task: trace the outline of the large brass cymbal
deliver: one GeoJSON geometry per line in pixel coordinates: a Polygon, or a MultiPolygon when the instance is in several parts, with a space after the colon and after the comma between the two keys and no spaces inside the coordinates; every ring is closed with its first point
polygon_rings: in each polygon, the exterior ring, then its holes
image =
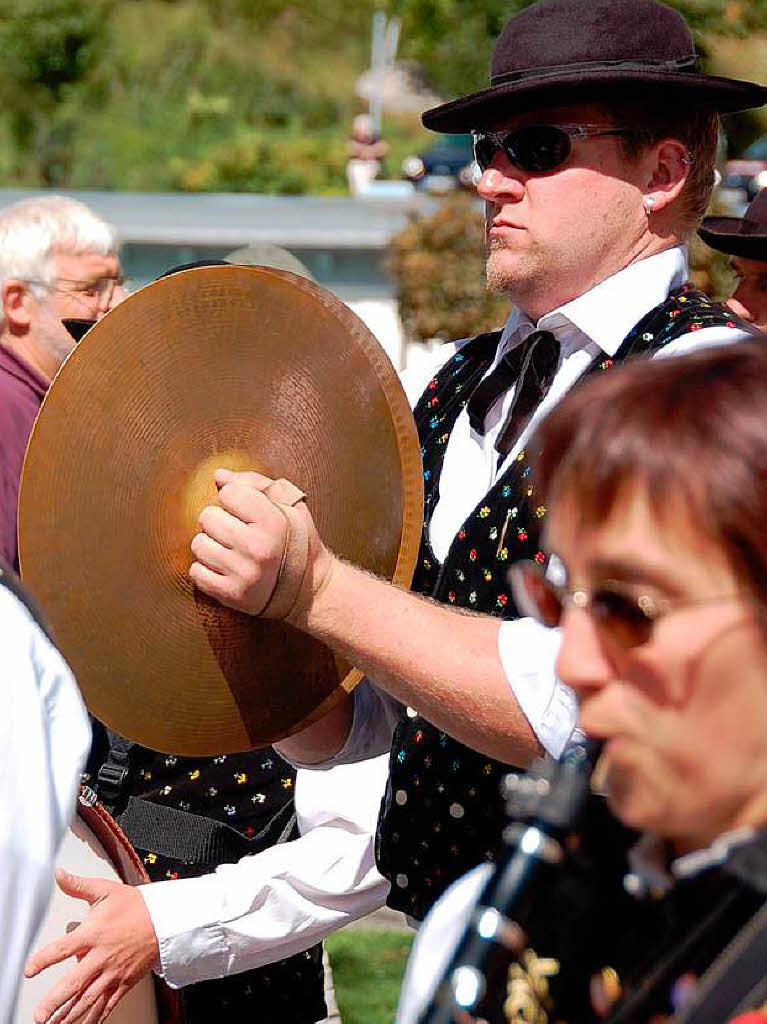
{"type": "Polygon", "coordinates": [[[110,728],[148,747],[182,755],[216,755],[260,746],[292,734],[324,713],[360,678],[321,644],[280,622],[262,621],[222,608],[193,589],[187,577],[199,510],[217,500],[212,474],[217,465],[289,478],[305,492],[319,530],[330,547],[341,556],[401,585],[410,582],[419,544],[422,510],[422,474],[417,436],[409,406],[391,364],[370,332],[346,306],[318,285],[286,272],[265,268],[226,266],[190,270],[162,279],[132,295],[90,331],[61,368],[44,401],[28,447],[20,490],[19,537],[22,576],[52,625],[57,642],[75,672],[90,710],[110,728]]]}

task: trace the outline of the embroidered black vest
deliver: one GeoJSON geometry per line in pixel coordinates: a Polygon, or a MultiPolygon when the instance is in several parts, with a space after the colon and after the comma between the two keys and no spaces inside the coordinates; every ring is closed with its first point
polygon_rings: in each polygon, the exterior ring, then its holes
{"type": "MultiPolygon", "coordinates": [[[[392,882],[389,905],[421,920],[445,887],[482,859],[493,860],[505,819],[499,784],[509,767],[470,749],[432,726],[410,708],[394,734],[387,788],[382,802],[376,845],[378,869],[392,882]]],[[[471,392],[490,367],[500,338],[500,331],[472,338],[442,369],[428,385],[415,410],[422,452],[425,489],[424,530],[412,589],[443,602],[507,618],[518,617],[506,577],[509,565],[520,559],[545,560],[540,547],[541,524],[547,509],[537,500],[524,450],[508,467],[460,528],[441,567],[429,544],[429,524],[439,496],[439,482],[449,435],[471,392]]],[[[632,357],[650,354],[683,335],[706,326],[746,327],[730,311],[687,284],[673,291],[663,303],[648,313],[627,335],[613,358],[594,361],[584,377],[632,357]]]]}

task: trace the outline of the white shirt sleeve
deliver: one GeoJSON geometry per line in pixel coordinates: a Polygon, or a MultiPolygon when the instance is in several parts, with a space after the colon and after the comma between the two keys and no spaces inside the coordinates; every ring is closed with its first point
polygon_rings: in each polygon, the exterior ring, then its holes
{"type": "Polygon", "coordinates": [[[253,969],[303,951],[338,928],[382,906],[390,888],[375,868],[374,839],[378,812],[387,774],[386,756],[356,764],[339,766],[325,772],[298,771],[295,793],[296,811],[302,835],[297,840],[281,844],[200,877],[154,883],[140,887],[159,940],[161,973],[172,988],[253,969]]]}
{"type": "Polygon", "coordinates": [[[555,665],[560,643],[559,631],[548,629],[529,617],[501,623],[498,636],[498,649],[502,667],[517,700],[532,728],[545,750],[555,758],[560,755],[577,721],[577,705],[573,691],[556,678],[555,665]]]}
{"type": "Polygon", "coordinates": [[[90,743],[90,727],[81,698],[69,668],[20,600],[5,587],[0,587],[0,647],[2,651],[0,727],[0,915],[4,932],[2,965],[0,969],[0,1021],[11,1021],[25,958],[45,911],[52,886],[55,854],[73,813],[75,797],[90,743]]]}

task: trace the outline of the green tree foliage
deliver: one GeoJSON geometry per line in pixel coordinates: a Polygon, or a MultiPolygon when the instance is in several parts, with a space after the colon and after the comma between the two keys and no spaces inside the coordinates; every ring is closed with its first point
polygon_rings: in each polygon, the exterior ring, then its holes
{"type": "Polygon", "coordinates": [[[671,5],[682,13],[690,27],[703,44],[702,49],[706,53],[705,37],[711,35],[732,35],[745,36],[753,32],[767,30],[767,7],[762,0],[673,0],[671,5]]]}
{"type": "Polygon", "coordinates": [[[387,257],[388,268],[396,284],[400,312],[407,335],[416,341],[438,337],[449,340],[496,328],[504,323],[509,311],[509,301],[487,290],[485,283],[484,217],[478,204],[472,197],[461,194],[447,199],[430,215],[416,220],[392,240],[387,257]]]}
{"type": "MultiPolygon", "coordinates": [[[[376,8],[402,18],[400,57],[417,59],[433,86],[447,97],[485,83],[493,41],[508,16],[531,0],[319,0],[6,0],[0,13],[0,175],[5,184],[146,189],[248,189],[278,193],[345,194],[345,144],[352,117],[365,107],[354,93],[355,82],[369,62],[371,17],[376,8]]],[[[766,0],[672,0],[690,18],[717,70],[758,78],[767,25],[766,0]],[[738,43],[717,64],[721,41],[738,43]]],[[[384,132],[391,145],[389,171],[396,176],[402,157],[429,144],[416,116],[385,115],[384,132]]],[[[738,144],[745,144],[760,132],[758,121],[738,121],[738,144]]]]}
{"type": "MultiPolygon", "coordinates": [[[[11,0],[0,18],[0,32],[7,58],[0,67],[0,172],[7,184],[164,189],[187,188],[242,189],[281,193],[345,194],[345,145],[352,118],[363,106],[353,90],[357,78],[368,62],[370,23],[375,0],[363,0],[355,5],[317,4],[308,9],[280,0],[124,0],[11,0]]],[[[416,147],[422,132],[414,116],[394,129],[401,138],[395,160],[416,147]]]]}
{"type": "Polygon", "coordinates": [[[402,55],[416,60],[425,68],[434,87],[450,97],[486,86],[493,44],[508,18],[516,11],[528,5],[531,0],[485,0],[481,3],[471,0],[400,0],[394,5],[403,22],[402,55]]]}
{"type": "Polygon", "coordinates": [[[86,4],[73,0],[16,0],[5,5],[0,18],[0,51],[3,55],[3,68],[0,77],[0,107],[3,111],[11,143],[19,153],[36,159],[40,180],[47,184],[55,177],[61,146],[67,134],[66,119],[59,119],[57,115],[69,92],[82,82],[94,60],[103,41],[111,0],[91,0],[86,4]]]}

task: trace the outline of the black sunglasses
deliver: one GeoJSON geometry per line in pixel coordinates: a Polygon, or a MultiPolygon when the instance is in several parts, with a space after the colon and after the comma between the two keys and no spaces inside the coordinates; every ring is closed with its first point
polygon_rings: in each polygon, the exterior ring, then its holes
{"type": "Polygon", "coordinates": [[[672,602],[654,598],[647,594],[636,595],[626,591],[619,582],[607,581],[593,591],[558,585],[547,579],[541,566],[534,562],[522,561],[510,568],[509,577],[515,602],[520,612],[533,617],[549,628],[560,626],[566,604],[570,603],[589,612],[597,624],[612,640],[625,649],[639,647],[650,639],[655,623],[663,617],[681,608],[737,600],[742,596],[736,593],[672,602]]]}
{"type": "Polygon", "coordinates": [[[492,133],[473,133],[475,160],[483,173],[492,163],[498,153],[503,152],[512,164],[519,169],[531,173],[541,173],[553,170],[565,164],[571,152],[573,138],[585,139],[603,136],[624,136],[632,134],[629,130],[593,125],[530,125],[513,131],[492,133]]]}

